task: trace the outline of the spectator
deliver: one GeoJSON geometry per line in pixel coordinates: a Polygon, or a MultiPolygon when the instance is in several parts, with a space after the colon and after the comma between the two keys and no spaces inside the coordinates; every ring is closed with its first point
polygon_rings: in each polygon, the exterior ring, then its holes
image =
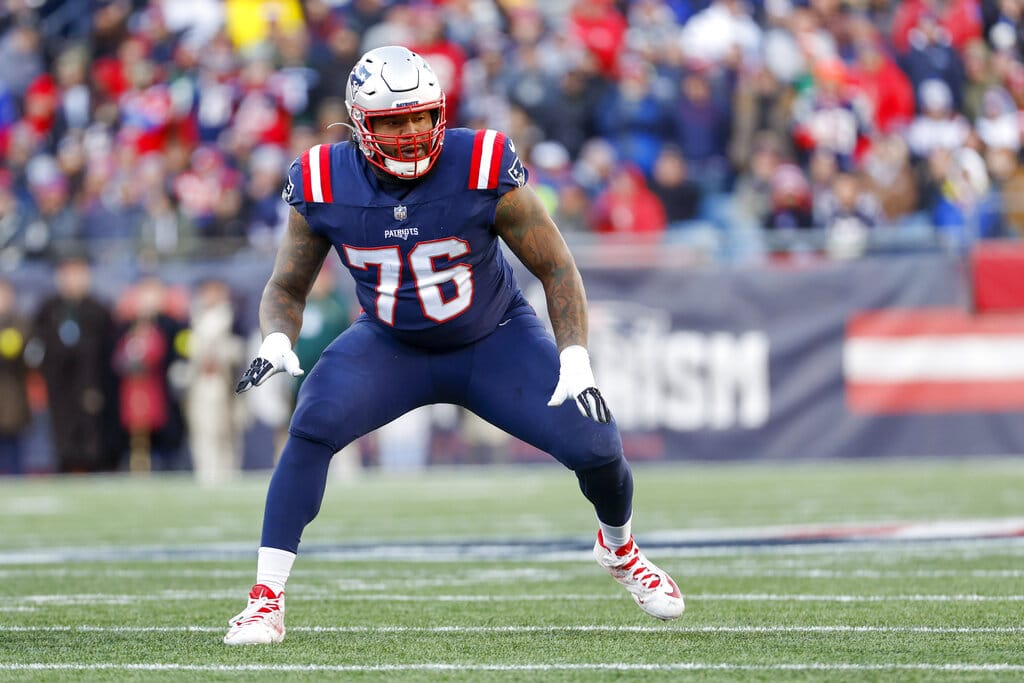
{"type": "Polygon", "coordinates": [[[675,107],[675,138],[682,154],[693,171],[693,176],[700,184],[703,192],[711,194],[725,191],[731,185],[732,179],[728,156],[732,119],[732,74],[727,71],[714,72],[707,62],[690,61],[682,76],[680,86],[680,96],[675,107]]]}
{"type": "Polygon", "coordinates": [[[868,248],[871,232],[878,224],[879,213],[878,200],[869,192],[865,192],[860,177],[851,173],[839,173],[834,179],[828,205],[825,209],[822,216],[826,237],[826,247],[830,256],[835,259],[850,259],[862,256],[868,248]]]}
{"type": "Polygon", "coordinates": [[[23,249],[19,242],[19,237],[27,216],[28,208],[25,202],[21,201],[15,191],[13,178],[11,173],[5,169],[0,168],[0,270],[5,270],[17,265],[21,261],[23,254],[23,249]]]}
{"type": "MultiPolygon", "coordinates": [[[[314,107],[327,98],[343,98],[347,81],[336,75],[349,73],[360,55],[359,49],[360,37],[349,25],[328,13],[322,24],[314,29],[308,57],[309,64],[316,73],[315,84],[310,94],[310,105],[314,107]],[[318,27],[322,34],[315,32],[318,27]]],[[[311,4],[312,7],[324,6],[322,2],[311,4]]]]}
{"type": "Polygon", "coordinates": [[[825,150],[817,150],[812,156],[808,165],[807,173],[812,199],[813,223],[817,228],[825,225],[827,215],[835,205],[834,188],[836,178],[841,173],[835,154],[825,150]]]}
{"type": "Polygon", "coordinates": [[[630,162],[637,166],[645,177],[649,177],[661,146],[676,137],[676,130],[671,108],[671,99],[664,83],[659,81],[651,66],[634,57],[622,59],[620,80],[607,94],[598,111],[597,123],[599,132],[613,144],[619,159],[630,162]]]}
{"type": "Polygon", "coordinates": [[[558,190],[557,206],[552,217],[561,232],[565,234],[574,233],[581,234],[591,232],[589,209],[590,200],[585,189],[573,179],[558,190]]]}
{"type": "Polygon", "coordinates": [[[989,148],[1007,149],[1016,153],[1021,148],[1021,114],[1009,93],[1003,87],[995,86],[985,91],[982,98],[981,111],[974,125],[978,137],[989,148]]]}
{"type": "Polygon", "coordinates": [[[989,153],[988,166],[993,179],[998,185],[1000,193],[1005,236],[1024,240],[1024,204],[1021,200],[1024,195],[1024,170],[1021,166],[1017,156],[1007,150],[996,150],[989,153]]]}
{"type": "Polygon", "coordinates": [[[965,74],[963,111],[969,120],[974,120],[981,114],[983,94],[991,87],[998,84],[998,79],[993,69],[992,60],[989,50],[984,41],[979,39],[969,43],[965,48],[963,55],[965,74]]]}
{"type": "Polygon", "coordinates": [[[908,77],[885,52],[883,46],[876,40],[868,40],[855,45],[856,61],[848,75],[849,81],[855,92],[865,100],[867,107],[866,118],[873,123],[872,128],[883,134],[887,134],[901,129],[910,123],[915,111],[914,89],[908,77]]]}
{"type": "Polygon", "coordinates": [[[932,222],[939,236],[947,246],[957,249],[966,249],[978,239],[999,237],[1002,231],[998,199],[991,191],[991,183],[983,160],[974,150],[966,147],[951,151],[942,149],[936,150],[929,159],[928,168],[936,191],[932,195],[932,202],[929,208],[932,222]]]}
{"type": "Polygon", "coordinates": [[[733,193],[738,221],[746,225],[755,225],[759,227],[766,227],[771,223],[770,218],[772,211],[772,180],[776,170],[784,162],[783,137],[770,131],[762,131],[754,139],[750,163],[739,176],[733,193]]]}
{"type": "Polygon", "coordinates": [[[612,0],[573,0],[567,19],[567,30],[570,37],[584,46],[595,57],[599,72],[608,77],[614,77],[619,73],[620,59],[625,38],[627,23],[617,6],[612,0]]]}
{"type": "Polygon", "coordinates": [[[939,80],[945,83],[950,90],[953,107],[957,109],[962,105],[964,76],[963,64],[958,53],[952,44],[949,31],[940,24],[936,16],[929,11],[925,11],[919,16],[916,24],[909,34],[910,50],[902,57],[902,67],[907,73],[919,96],[918,107],[923,107],[924,103],[920,97],[923,83],[930,80],[939,80]]]}
{"type": "Polygon", "coordinates": [[[812,197],[809,182],[801,169],[793,163],[783,163],[776,167],[772,173],[770,182],[771,190],[771,203],[765,226],[770,231],[790,231],[800,229],[808,229],[813,227],[812,197]]]}
{"type": "Polygon", "coordinates": [[[532,148],[527,165],[531,184],[544,204],[549,213],[557,212],[561,189],[572,182],[572,174],[568,150],[560,143],[546,140],[537,144],[532,148]]]}
{"type": "Polygon", "coordinates": [[[665,209],[668,228],[680,227],[680,224],[697,218],[700,209],[701,195],[700,185],[691,177],[688,163],[678,148],[670,145],[664,147],[656,160],[650,185],[651,189],[661,202],[665,209]]]}
{"type": "Polygon", "coordinates": [[[8,91],[18,97],[22,97],[32,82],[44,72],[42,37],[37,29],[30,21],[22,20],[9,27],[0,37],[0,64],[4,64],[0,74],[0,84],[8,91]]]}
{"type": "Polygon", "coordinates": [[[942,30],[948,41],[956,50],[960,50],[972,40],[982,35],[983,28],[981,15],[978,10],[979,0],[947,0],[943,2],[936,2],[932,0],[905,0],[897,3],[892,20],[891,33],[894,46],[901,55],[911,49],[916,38],[915,29],[919,28],[923,16],[942,30]]]}
{"type": "Polygon", "coordinates": [[[187,368],[183,405],[194,472],[198,481],[204,485],[217,485],[228,481],[240,471],[242,464],[241,432],[244,420],[243,403],[235,400],[233,390],[245,359],[244,339],[236,331],[236,319],[229,286],[222,279],[208,279],[196,287],[191,310],[191,332],[189,336],[187,368]]]}
{"type": "Polygon", "coordinates": [[[124,322],[116,344],[113,365],[120,378],[120,419],[130,438],[130,456],[129,467],[131,471],[165,471],[182,469],[181,447],[184,435],[184,426],[179,403],[169,384],[168,370],[178,358],[178,337],[183,325],[168,313],[170,303],[165,285],[156,276],[147,276],[126,294],[118,311],[124,322]]]}
{"type": "Polygon", "coordinates": [[[634,165],[627,162],[619,165],[610,180],[608,187],[596,199],[592,208],[592,227],[597,233],[653,237],[665,231],[666,225],[665,210],[657,196],[649,190],[641,170],[634,165]]]}
{"type": "Polygon", "coordinates": [[[907,132],[907,139],[911,152],[918,158],[928,158],[936,150],[952,150],[962,147],[967,140],[971,130],[969,122],[954,109],[952,93],[943,80],[929,79],[921,84],[920,89],[921,112],[913,121],[907,132]]]}
{"type": "Polygon", "coordinates": [[[1016,59],[1024,58],[1024,6],[1017,0],[985,0],[981,1],[982,30],[981,35],[994,45],[1000,44],[1014,51],[1016,59]]]}
{"type": "Polygon", "coordinates": [[[38,359],[47,391],[52,436],[58,473],[71,473],[110,471],[116,469],[119,459],[121,436],[117,415],[116,381],[112,371],[112,363],[115,334],[113,319],[107,306],[91,294],[92,272],[88,259],[78,254],[62,257],[56,272],[56,293],[42,303],[35,317],[30,355],[38,359]]]}
{"type": "Polygon", "coordinates": [[[463,96],[463,74],[466,61],[466,56],[461,46],[448,38],[444,19],[441,8],[425,4],[415,9],[414,38],[410,48],[419,54],[430,63],[446,95],[446,115],[451,122],[460,121],[460,108],[463,96]]]}
{"type": "Polygon", "coordinates": [[[27,391],[27,367],[24,355],[26,338],[28,334],[28,323],[15,308],[16,298],[14,286],[9,280],[0,278],[0,395],[4,396],[0,404],[0,475],[15,475],[24,473],[23,448],[23,438],[32,418],[27,391]]]}
{"type": "Polygon", "coordinates": [[[25,258],[34,260],[53,259],[59,250],[77,242],[80,237],[80,221],[69,201],[69,186],[55,159],[48,155],[41,155],[32,159],[26,170],[27,181],[32,203],[17,240],[20,249],[25,258]]]}
{"type": "Polygon", "coordinates": [[[557,80],[557,88],[553,95],[551,109],[544,113],[540,123],[547,139],[561,143],[573,159],[577,158],[586,140],[596,135],[596,114],[598,107],[608,88],[608,81],[601,75],[593,61],[586,58],[580,58],[571,62],[565,71],[557,80]]]}
{"type": "Polygon", "coordinates": [[[993,185],[993,192],[998,199],[997,203],[1000,216],[1001,231],[1000,237],[1023,237],[1024,233],[1021,229],[1024,224],[1022,220],[1021,193],[1024,180],[1024,171],[1021,167],[1018,154],[1014,151],[1004,148],[995,147],[985,150],[984,161],[993,185]]]}
{"type": "Polygon", "coordinates": [[[624,44],[627,51],[642,55],[644,60],[654,65],[657,69],[670,68],[682,61],[677,39],[682,23],[677,18],[669,2],[662,0],[637,0],[628,5],[628,24],[624,44]]]}
{"type": "Polygon", "coordinates": [[[236,249],[245,236],[245,224],[241,213],[242,195],[241,191],[242,175],[231,166],[222,151],[212,145],[197,148],[192,155],[190,167],[173,181],[175,194],[186,219],[190,220],[197,233],[208,240],[207,254],[212,255],[228,253],[236,249]]]}
{"type": "Polygon", "coordinates": [[[919,210],[919,193],[917,181],[911,162],[909,149],[904,138],[896,133],[876,140],[867,154],[863,164],[865,186],[878,198],[882,219],[890,224],[908,219],[919,210]]]}
{"type": "Polygon", "coordinates": [[[246,183],[244,207],[248,207],[248,221],[247,234],[249,242],[264,251],[272,252],[276,247],[286,225],[287,216],[286,205],[280,198],[280,190],[283,184],[287,160],[284,151],[277,146],[265,145],[255,149],[250,159],[250,175],[246,183]]]}
{"type": "Polygon", "coordinates": [[[806,161],[817,150],[834,154],[841,170],[851,170],[855,165],[856,159],[863,150],[869,125],[853,97],[853,93],[847,82],[846,68],[839,60],[831,60],[815,65],[814,86],[798,99],[794,104],[793,140],[806,161]]]}
{"type": "Polygon", "coordinates": [[[762,39],[762,30],[754,21],[742,0],[713,0],[709,7],[694,14],[684,26],[679,35],[679,44],[685,57],[692,59],[706,60],[719,64],[726,62],[748,65],[759,62],[762,39]]]}
{"type": "Polygon", "coordinates": [[[752,71],[739,73],[733,100],[733,124],[730,139],[729,159],[737,174],[741,174],[749,168],[757,146],[757,141],[767,134],[779,140],[789,137],[791,129],[792,107],[796,92],[779,80],[772,71],[766,68],[757,68],[752,71]]]}
{"type": "Polygon", "coordinates": [[[504,83],[507,57],[503,49],[504,37],[499,34],[489,34],[481,38],[475,55],[469,58],[464,68],[464,83],[465,95],[462,108],[462,124],[472,128],[490,128],[500,130],[508,130],[510,117],[510,102],[504,83]]]}

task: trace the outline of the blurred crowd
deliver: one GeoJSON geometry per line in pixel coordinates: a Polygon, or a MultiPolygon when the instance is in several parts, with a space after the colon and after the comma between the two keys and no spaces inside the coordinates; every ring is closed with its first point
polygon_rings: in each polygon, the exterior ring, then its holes
{"type": "MultiPolygon", "coordinates": [[[[200,483],[223,483],[243,468],[244,433],[258,419],[266,425],[270,440],[281,440],[302,378],[271,381],[254,401],[243,401],[234,394],[235,385],[258,342],[245,322],[234,286],[218,277],[198,278],[188,286],[171,285],[155,274],[142,275],[111,302],[96,290],[96,270],[84,253],[62,254],[54,266],[54,288],[30,312],[18,305],[14,283],[0,275],[0,453],[0,474],[193,470],[200,483]],[[45,444],[31,443],[33,431],[42,433],[45,444]]],[[[295,350],[304,368],[310,368],[328,343],[349,326],[351,308],[337,290],[333,271],[326,266],[313,285],[295,350]]],[[[276,445],[268,445],[269,456],[276,457],[276,445]]]]}
{"type": "MultiPolygon", "coordinates": [[[[288,218],[280,194],[289,161],[313,144],[346,140],[344,93],[348,71],[364,51],[387,43],[405,44],[425,56],[444,83],[450,125],[501,129],[512,137],[536,188],[568,239],[688,245],[724,262],[792,252],[848,259],[887,245],[925,249],[969,247],[976,239],[1024,237],[1021,106],[1024,102],[1024,0],[165,0],[0,0],[0,427],[0,473],[25,471],[25,439],[42,414],[49,421],[53,472],[194,468],[201,481],[219,482],[241,467],[243,431],[253,416],[283,430],[295,385],[275,408],[233,401],[232,388],[254,341],[234,305],[238,292],[216,277],[173,288],[153,274],[169,262],[271,255],[288,218]],[[30,310],[3,275],[34,266],[55,273],[53,293],[30,310]],[[128,264],[138,279],[111,300],[94,294],[91,264],[128,264]]],[[[348,322],[348,309],[326,271],[311,297],[297,351],[306,367],[348,322]]],[[[380,461],[397,463],[423,445],[424,417],[414,415],[405,429],[380,438],[380,461]]],[[[496,436],[465,422],[467,458],[496,436]]]]}
{"type": "Polygon", "coordinates": [[[1024,224],[1016,192],[1023,186],[1020,103],[1024,102],[1024,1],[1005,0],[328,0],[2,0],[0,15],[0,272],[28,261],[53,261],[67,244],[84,245],[103,259],[160,260],[231,255],[245,249],[272,251],[286,219],[279,193],[289,160],[313,144],[347,138],[343,102],[347,74],[361,52],[386,43],[405,44],[425,56],[444,82],[450,125],[498,128],[510,134],[556,220],[565,233],[619,234],[707,245],[717,257],[812,235],[831,257],[855,257],[884,235],[911,235],[925,244],[963,245],[980,238],[1021,236],[1024,224]]]}
{"type": "MultiPolygon", "coordinates": [[[[59,255],[53,269],[53,287],[28,311],[18,296],[16,283],[0,274],[0,462],[0,475],[177,472],[190,472],[203,486],[230,483],[242,470],[272,467],[283,445],[291,412],[305,376],[294,378],[282,374],[270,379],[259,391],[236,396],[234,386],[259,345],[238,283],[217,277],[191,277],[186,285],[172,284],[158,274],[142,274],[111,298],[97,286],[110,269],[99,270],[84,252],[59,255]]],[[[415,470],[435,461],[447,464],[491,462],[511,440],[505,433],[455,406],[428,406],[414,411],[341,450],[332,460],[332,475],[353,476],[365,465],[391,472],[415,470]]],[[[326,346],[348,327],[357,308],[340,292],[336,268],[328,263],[313,282],[294,349],[303,368],[309,372],[326,346]]]]}

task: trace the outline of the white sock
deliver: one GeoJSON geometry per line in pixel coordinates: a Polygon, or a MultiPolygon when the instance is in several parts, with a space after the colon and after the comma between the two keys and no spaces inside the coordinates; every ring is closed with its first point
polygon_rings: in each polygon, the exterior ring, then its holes
{"type": "Polygon", "coordinates": [[[614,551],[628,543],[631,536],[631,517],[623,526],[611,526],[604,523],[599,520],[599,524],[606,547],[614,551]]]}
{"type": "Polygon", "coordinates": [[[265,585],[278,594],[283,592],[297,554],[283,550],[269,547],[259,547],[258,554],[256,583],[265,585]]]}

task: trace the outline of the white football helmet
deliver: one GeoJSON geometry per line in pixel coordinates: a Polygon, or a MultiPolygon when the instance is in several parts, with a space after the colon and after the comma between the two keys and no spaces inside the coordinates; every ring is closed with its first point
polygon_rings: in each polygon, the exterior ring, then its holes
{"type": "Polygon", "coordinates": [[[370,163],[399,178],[407,179],[421,177],[431,168],[441,151],[445,129],[445,97],[437,77],[422,57],[404,47],[386,46],[371,50],[363,55],[351,71],[346,88],[346,105],[353,128],[355,141],[370,163]],[[429,131],[403,135],[384,135],[373,132],[373,117],[430,111],[434,125],[429,131]]]}

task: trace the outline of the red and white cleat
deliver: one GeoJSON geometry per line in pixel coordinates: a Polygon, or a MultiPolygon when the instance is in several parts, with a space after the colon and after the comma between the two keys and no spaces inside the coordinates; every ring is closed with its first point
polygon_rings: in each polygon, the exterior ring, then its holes
{"type": "Polygon", "coordinates": [[[627,544],[614,551],[605,546],[602,534],[599,530],[594,552],[595,560],[610,573],[613,578],[626,588],[643,611],[659,619],[668,620],[677,618],[683,614],[685,607],[684,600],[678,587],[669,574],[650,562],[638,548],[631,536],[627,544]]]}
{"type": "Polygon", "coordinates": [[[224,644],[231,645],[270,644],[282,642],[285,635],[284,615],[285,611],[284,591],[277,595],[268,587],[262,584],[255,584],[249,594],[247,607],[229,621],[230,628],[224,638],[224,644]]]}

